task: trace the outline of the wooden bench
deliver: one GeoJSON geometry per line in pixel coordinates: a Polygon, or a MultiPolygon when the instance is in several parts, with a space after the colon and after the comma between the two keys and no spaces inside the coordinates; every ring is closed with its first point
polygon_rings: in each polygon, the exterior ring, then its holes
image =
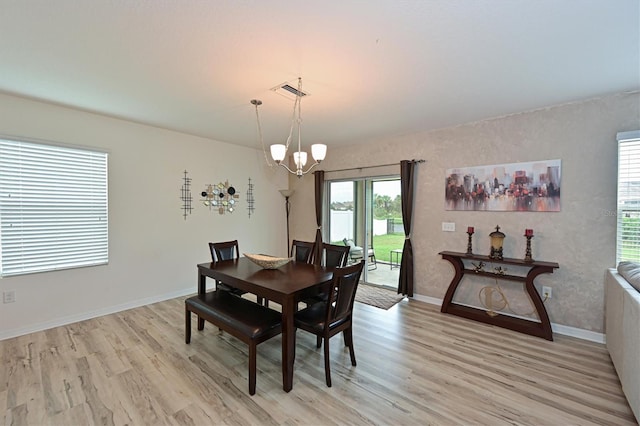
{"type": "Polygon", "coordinates": [[[240,297],[232,295],[225,291],[213,291],[204,294],[191,297],[185,300],[185,321],[186,329],[185,342],[189,345],[191,337],[191,312],[195,313],[198,317],[198,330],[203,330],[205,320],[213,324],[249,345],[249,394],[254,396],[256,387],[256,361],[257,345],[282,332],[281,315],[280,313],[240,297]]]}

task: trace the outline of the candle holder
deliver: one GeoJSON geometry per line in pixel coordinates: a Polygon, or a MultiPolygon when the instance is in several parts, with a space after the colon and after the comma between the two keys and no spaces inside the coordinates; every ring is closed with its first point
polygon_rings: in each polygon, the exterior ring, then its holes
{"type": "Polygon", "coordinates": [[[524,259],[525,262],[533,262],[533,260],[531,250],[531,240],[533,237],[533,235],[525,235],[526,240],[527,238],[526,247],[526,251],[524,259]]]}
{"type": "Polygon", "coordinates": [[[468,236],[468,241],[466,254],[473,254],[472,251],[472,236],[474,233],[470,228],[467,232],[468,236]]]}

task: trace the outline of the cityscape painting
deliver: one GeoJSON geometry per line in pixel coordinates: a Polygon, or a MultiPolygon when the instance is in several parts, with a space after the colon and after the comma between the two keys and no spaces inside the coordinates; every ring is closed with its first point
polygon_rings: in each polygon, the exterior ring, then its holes
{"type": "Polygon", "coordinates": [[[561,159],[541,161],[447,169],[445,183],[445,210],[474,211],[507,211],[556,212],[560,211],[561,171],[561,159]]]}

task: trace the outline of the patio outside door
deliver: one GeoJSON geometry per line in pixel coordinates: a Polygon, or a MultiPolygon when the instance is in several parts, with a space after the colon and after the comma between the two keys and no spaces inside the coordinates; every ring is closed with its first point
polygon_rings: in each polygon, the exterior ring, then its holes
{"type": "Polygon", "coordinates": [[[328,218],[325,239],[334,244],[349,244],[351,239],[353,245],[350,251],[349,262],[354,263],[364,259],[366,263],[363,279],[368,283],[397,288],[399,271],[399,265],[404,238],[402,222],[400,194],[400,178],[395,177],[376,178],[327,182],[328,188],[327,206],[328,218]]]}

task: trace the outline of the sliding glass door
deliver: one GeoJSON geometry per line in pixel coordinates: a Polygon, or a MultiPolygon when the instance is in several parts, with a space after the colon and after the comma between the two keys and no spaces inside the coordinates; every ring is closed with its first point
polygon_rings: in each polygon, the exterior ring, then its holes
{"type": "Polygon", "coordinates": [[[327,181],[327,201],[328,223],[325,240],[335,244],[351,245],[349,263],[359,262],[364,259],[366,263],[364,282],[397,288],[402,246],[404,241],[402,222],[400,195],[400,179],[396,176],[391,177],[335,181],[327,181]]]}

